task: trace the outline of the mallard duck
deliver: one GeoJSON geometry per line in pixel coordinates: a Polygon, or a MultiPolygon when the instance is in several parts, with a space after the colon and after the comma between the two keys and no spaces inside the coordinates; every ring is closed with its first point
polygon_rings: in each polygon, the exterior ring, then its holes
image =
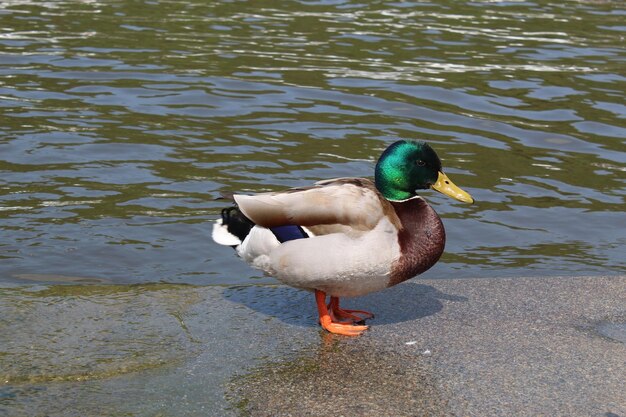
{"type": "Polygon", "coordinates": [[[217,243],[234,247],[241,258],[287,285],[314,292],[321,326],[331,333],[355,336],[366,330],[365,320],[374,317],[369,311],[340,309],[339,297],[354,297],[385,289],[422,273],[434,265],[443,253],[445,242],[445,231],[440,217],[416,191],[431,188],[465,203],[473,203],[473,197],[453,184],[443,172],[441,162],[434,150],[424,141],[400,140],[390,145],[381,155],[375,167],[375,181],[364,178],[339,178],[320,181],[311,186],[253,195],[233,195],[236,206],[225,209],[213,226],[212,237],[217,243]]]}

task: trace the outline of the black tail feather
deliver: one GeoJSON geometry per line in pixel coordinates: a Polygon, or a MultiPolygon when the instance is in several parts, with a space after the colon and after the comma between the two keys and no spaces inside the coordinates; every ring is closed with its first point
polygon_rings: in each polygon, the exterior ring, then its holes
{"type": "Polygon", "coordinates": [[[222,224],[227,226],[228,232],[236,236],[243,242],[243,241],[255,225],[252,221],[247,218],[236,206],[231,207],[221,210],[222,224]]]}

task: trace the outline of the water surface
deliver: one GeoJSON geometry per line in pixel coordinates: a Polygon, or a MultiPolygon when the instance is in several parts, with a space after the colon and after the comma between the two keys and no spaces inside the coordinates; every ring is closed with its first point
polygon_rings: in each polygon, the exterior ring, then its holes
{"type": "MultiPolygon", "coordinates": [[[[437,150],[450,177],[478,200],[472,207],[428,191],[424,195],[444,219],[449,241],[443,259],[425,275],[430,278],[617,274],[626,272],[624,213],[626,191],[624,3],[615,1],[450,1],[436,2],[274,1],[0,1],[0,286],[5,287],[0,295],[0,406],[9,406],[13,415],[153,415],[157,412],[228,415],[220,385],[238,371],[293,347],[293,334],[307,341],[312,328],[272,323],[272,317],[286,306],[266,302],[262,290],[245,293],[249,303],[207,286],[210,302],[196,300],[178,284],[206,286],[274,283],[235,259],[233,251],[210,241],[211,223],[227,204],[216,199],[222,191],[259,192],[306,185],[320,179],[344,176],[372,176],[376,157],[396,138],[425,139],[437,150]],[[254,346],[241,343],[251,333],[262,336],[254,346]],[[246,306],[255,302],[263,306],[255,316],[246,306]],[[276,347],[275,334],[281,331],[283,346],[276,347]],[[238,314],[226,314],[234,302],[238,314]]],[[[315,323],[308,295],[292,290],[283,295],[287,307],[307,306],[297,323],[315,323]]]]}
{"type": "Polygon", "coordinates": [[[472,193],[479,203],[470,207],[430,192],[424,193],[444,219],[449,237],[446,254],[429,277],[615,273],[626,271],[624,219],[624,182],[626,178],[623,25],[624,10],[621,2],[376,2],[370,5],[353,2],[280,2],[264,7],[253,2],[147,1],[86,1],[50,2],[2,1],[0,53],[0,231],[0,281],[36,274],[88,277],[120,283],[167,281],[199,284],[244,283],[260,275],[236,263],[228,249],[215,246],[209,239],[210,223],[225,204],[214,200],[224,190],[256,192],[309,184],[323,178],[372,175],[374,161],[387,144],[399,137],[428,140],[439,152],[452,179],[472,193]]]}

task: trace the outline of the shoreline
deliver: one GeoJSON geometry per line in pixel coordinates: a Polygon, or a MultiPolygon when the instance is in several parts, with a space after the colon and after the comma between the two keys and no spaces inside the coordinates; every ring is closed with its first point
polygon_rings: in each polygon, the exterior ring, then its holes
{"type": "Polygon", "coordinates": [[[366,334],[356,338],[331,335],[318,328],[312,294],[281,285],[194,286],[173,284],[117,285],[41,285],[41,289],[0,288],[0,334],[12,336],[2,342],[0,405],[10,415],[130,415],[225,416],[382,416],[447,415],[488,416],[511,415],[626,416],[626,393],[623,389],[626,361],[626,275],[586,277],[562,277],[414,279],[378,293],[345,300],[344,307],[369,310],[377,314],[366,334]]]}
{"type": "Polygon", "coordinates": [[[321,337],[333,340],[334,348],[323,348],[299,361],[319,366],[294,372],[294,364],[275,364],[277,371],[259,375],[245,387],[238,387],[250,414],[255,416],[286,415],[325,415],[324,410],[346,416],[476,415],[517,415],[626,416],[626,391],[622,388],[626,369],[626,276],[605,277],[549,277],[486,279],[415,280],[398,289],[397,302],[383,306],[384,293],[368,296],[366,302],[351,302],[354,307],[374,311],[385,324],[377,324],[373,319],[371,330],[360,338],[351,340],[327,335],[321,337]],[[421,299],[417,311],[398,313],[414,295],[421,299]],[[290,403],[298,404],[298,409],[288,407],[290,403]],[[397,318],[390,318],[395,310],[397,318]]]}

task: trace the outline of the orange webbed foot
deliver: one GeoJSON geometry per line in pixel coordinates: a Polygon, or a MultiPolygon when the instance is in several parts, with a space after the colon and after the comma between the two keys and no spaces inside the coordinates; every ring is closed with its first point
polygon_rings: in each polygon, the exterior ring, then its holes
{"type": "Polygon", "coordinates": [[[320,323],[323,329],[324,329],[331,333],[343,335],[348,336],[357,336],[361,335],[364,331],[368,329],[368,326],[364,325],[358,325],[348,324],[333,322],[332,321],[329,315],[320,318],[320,323]]]}
{"type": "Polygon", "coordinates": [[[333,321],[337,322],[359,324],[364,324],[365,320],[369,319],[374,318],[374,314],[363,310],[358,310],[344,309],[340,308],[339,303],[339,297],[331,297],[328,306],[329,313],[333,321]]]}
{"type": "Polygon", "coordinates": [[[360,313],[370,318],[374,316],[370,313],[357,310],[343,310],[339,308],[339,299],[332,296],[328,307],[325,302],[326,298],[326,294],[322,291],[316,289],[315,293],[319,316],[319,320],[322,327],[331,333],[349,336],[358,336],[368,329],[368,326],[362,325],[357,325],[354,323],[362,323],[365,318],[356,314],[360,313]]]}

